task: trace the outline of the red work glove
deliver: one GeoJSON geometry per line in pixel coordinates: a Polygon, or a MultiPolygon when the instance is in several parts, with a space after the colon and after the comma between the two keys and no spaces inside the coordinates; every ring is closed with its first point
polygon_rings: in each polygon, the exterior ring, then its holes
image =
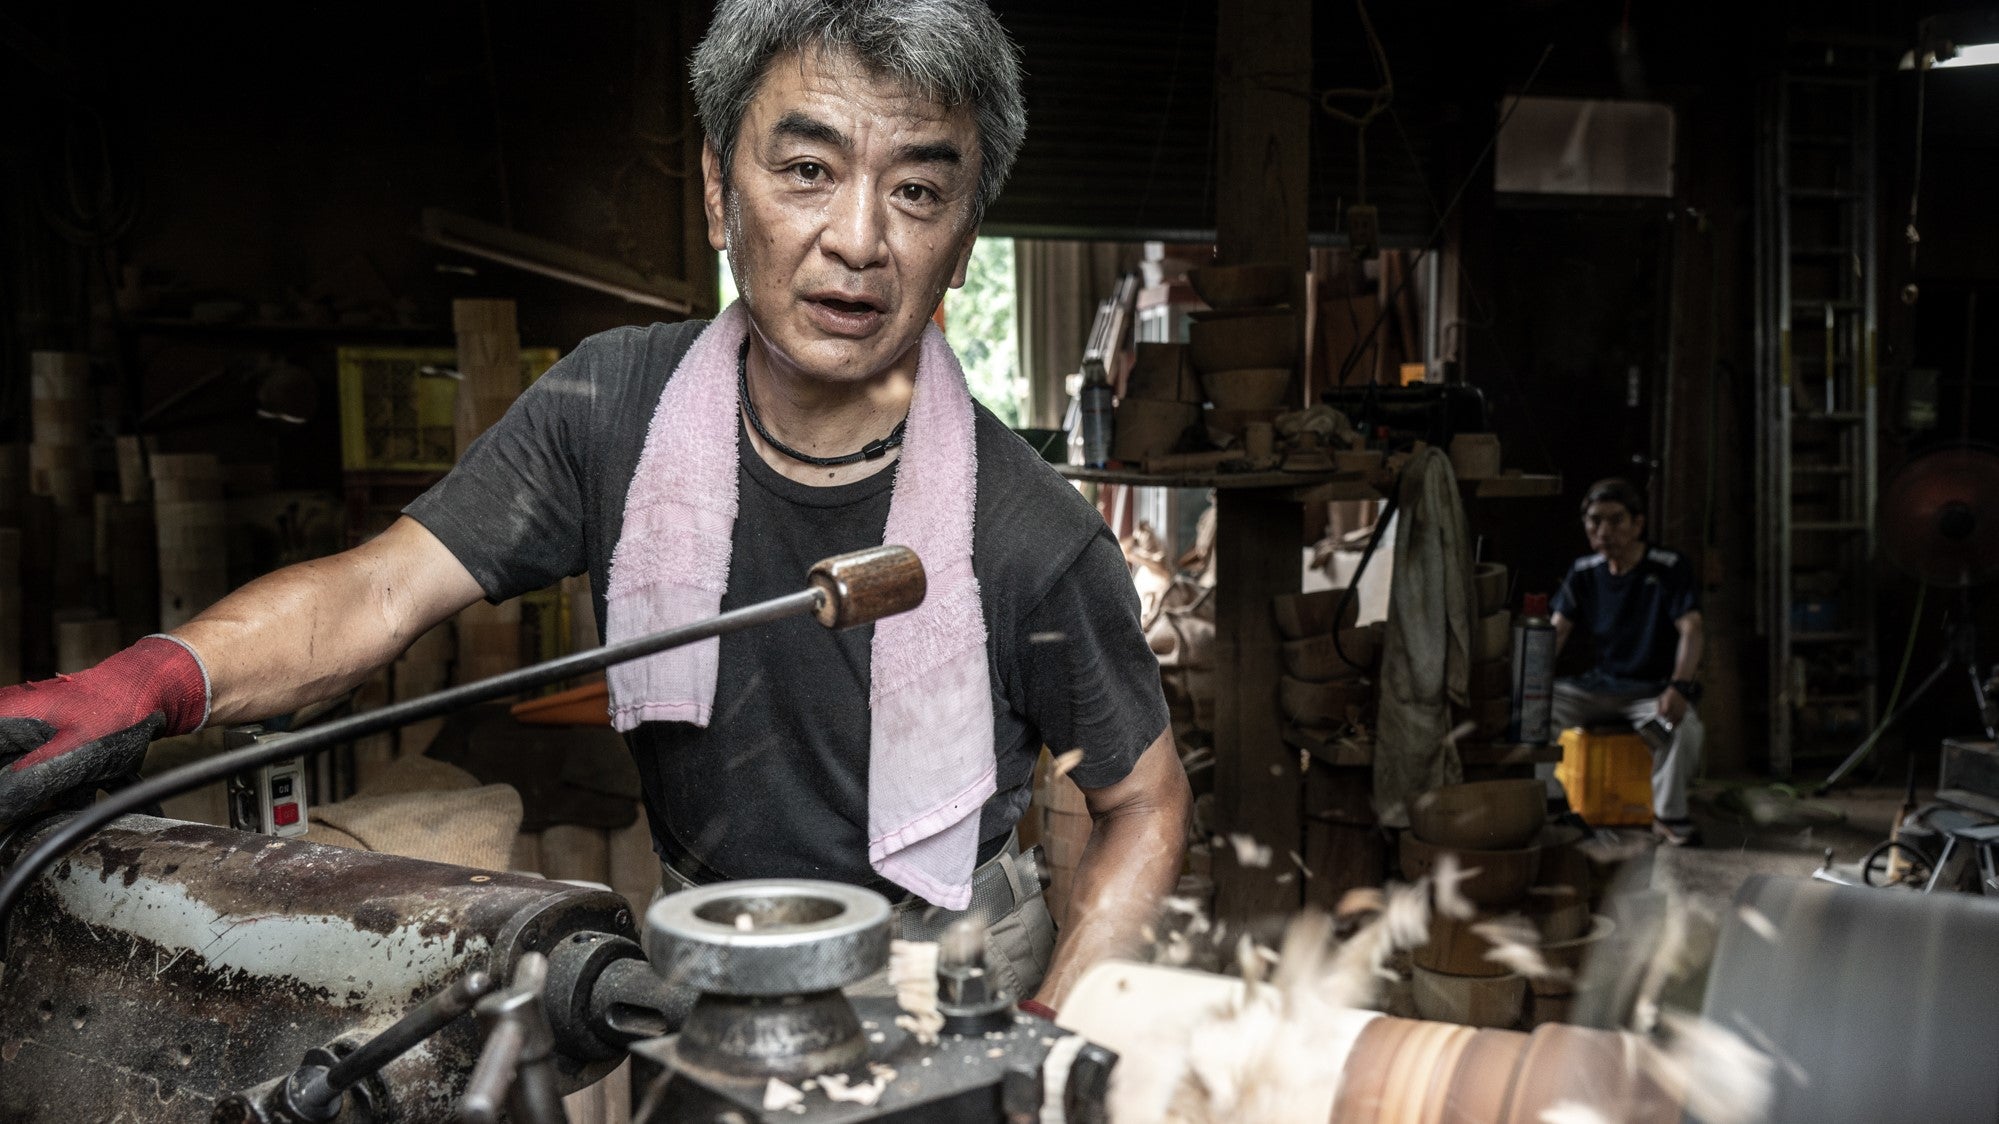
{"type": "Polygon", "coordinates": [[[96,787],[136,772],[153,737],[192,732],[206,719],[207,679],[199,662],[185,646],[164,637],[147,637],[84,672],[0,689],[0,825],[15,821],[51,798],[72,790],[96,787]]]}

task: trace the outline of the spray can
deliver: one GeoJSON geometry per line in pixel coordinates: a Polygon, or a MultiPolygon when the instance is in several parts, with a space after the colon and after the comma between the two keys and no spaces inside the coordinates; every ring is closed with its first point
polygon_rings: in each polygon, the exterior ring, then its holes
{"type": "Polygon", "coordinates": [[[1556,632],[1549,615],[1549,597],[1544,594],[1528,594],[1523,599],[1523,610],[1514,627],[1512,665],[1513,670],[1512,711],[1509,739],[1512,743],[1541,745],[1549,742],[1556,643],[1556,632]]]}
{"type": "Polygon", "coordinates": [[[1110,459],[1114,420],[1113,389],[1099,365],[1086,364],[1086,375],[1079,397],[1083,463],[1090,467],[1105,467],[1110,459]]]}

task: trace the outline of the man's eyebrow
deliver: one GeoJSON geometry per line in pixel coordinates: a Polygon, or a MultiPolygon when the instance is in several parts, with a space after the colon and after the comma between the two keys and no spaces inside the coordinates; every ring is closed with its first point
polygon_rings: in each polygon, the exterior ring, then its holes
{"type": "Polygon", "coordinates": [[[963,163],[963,154],[956,144],[948,141],[933,141],[902,146],[898,153],[901,162],[950,165],[954,166],[963,163]]]}
{"type": "Polygon", "coordinates": [[[817,120],[797,111],[791,111],[782,116],[772,127],[771,134],[775,139],[787,137],[830,145],[846,152],[851,150],[851,142],[848,137],[832,125],[817,120]]]}

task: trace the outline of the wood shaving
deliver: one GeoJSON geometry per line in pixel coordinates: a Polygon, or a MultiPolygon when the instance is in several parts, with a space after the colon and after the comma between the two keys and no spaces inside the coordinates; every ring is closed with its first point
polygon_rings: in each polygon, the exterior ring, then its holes
{"type": "Polygon", "coordinates": [[[867,1082],[854,1083],[844,1074],[832,1073],[821,1075],[818,1079],[822,1090],[830,1101],[873,1106],[878,1102],[889,1082],[878,1074],[867,1082]]]}
{"type": "Polygon", "coordinates": [[[763,1109],[768,1112],[787,1110],[804,1102],[805,1095],[801,1090],[775,1078],[769,1078],[763,1096],[763,1109]]]}
{"type": "Polygon", "coordinates": [[[1443,851],[1439,856],[1432,873],[1434,880],[1434,902],[1437,912],[1448,918],[1458,921],[1469,921],[1476,916],[1476,909],[1461,891],[1462,883],[1480,873],[1480,868],[1463,869],[1456,853],[1443,851]]]}
{"type": "Polygon", "coordinates": [[[1594,1107],[1572,1101],[1562,1101],[1544,1110],[1539,1118],[1540,1124],[1613,1124],[1610,1120],[1594,1107]]]}
{"type": "Polygon", "coordinates": [[[1567,977],[1567,970],[1549,967],[1540,954],[1538,931],[1526,920],[1517,916],[1508,917],[1471,925],[1471,931],[1492,944],[1484,958],[1507,968],[1529,979],[1553,979],[1567,977]]]}
{"type": "Polygon", "coordinates": [[[1245,833],[1232,833],[1226,839],[1233,848],[1238,865],[1247,868],[1264,868],[1270,865],[1274,853],[1271,847],[1260,843],[1253,837],[1245,833]]]}
{"type": "Polygon", "coordinates": [[[737,931],[748,932],[755,928],[754,918],[747,912],[737,914],[734,919],[734,926],[737,931]]]}
{"type": "Polygon", "coordinates": [[[905,1013],[896,1017],[895,1024],[910,1033],[923,1046],[935,1045],[945,1020],[938,1009],[937,988],[937,942],[891,941],[889,968],[889,984],[893,987],[898,1005],[905,1013]]]}
{"type": "Polygon", "coordinates": [[[1733,1032],[1710,1021],[1667,1008],[1658,1015],[1668,1037],[1663,1049],[1646,1042],[1639,1056],[1640,1065],[1670,1094],[1684,1099],[1689,1116],[1711,1124],[1745,1124],[1766,1119],[1774,1091],[1772,1058],[1733,1032]]]}
{"type": "Polygon", "coordinates": [[[1052,778],[1059,779],[1064,777],[1082,763],[1085,755],[1082,749],[1078,748],[1067,751],[1053,758],[1052,778]]]}
{"type": "Polygon", "coordinates": [[[1765,914],[1751,906],[1745,904],[1737,907],[1737,915],[1745,925],[1766,942],[1776,944],[1779,940],[1779,932],[1776,926],[1765,914]]]}
{"type": "Polygon", "coordinates": [[[1307,866],[1299,852],[1292,850],[1287,852],[1289,859],[1308,880],[1314,877],[1313,871],[1307,866]]]}

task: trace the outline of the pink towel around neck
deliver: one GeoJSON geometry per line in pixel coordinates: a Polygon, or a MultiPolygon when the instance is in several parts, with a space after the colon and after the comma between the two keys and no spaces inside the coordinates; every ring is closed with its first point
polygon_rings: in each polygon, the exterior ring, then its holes
{"type": "MultiPolygon", "coordinates": [[[[876,623],[871,647],[869,861],[882,876],[946,910],[969,906],[981,811],[996,784],[985,622],[971,560],[976,474],[974,415],[961,367],[935,325],[926,328],[884,540],[913,548],[925,566],[928,594],[920,608],[876,623]]],[[[613,643],[715,616],[727,586],[737,500],[739,420],[736,366],[749,318],[738,302],[698,336],[661,393],[630,488],[607,589],[607,639],[613,643]]],[[[714,702],[720,641],[713,639],[612,668],[608,674],[613,725],[623,732],[647,721],[682,721],[707,726],[714,702]]]]}

